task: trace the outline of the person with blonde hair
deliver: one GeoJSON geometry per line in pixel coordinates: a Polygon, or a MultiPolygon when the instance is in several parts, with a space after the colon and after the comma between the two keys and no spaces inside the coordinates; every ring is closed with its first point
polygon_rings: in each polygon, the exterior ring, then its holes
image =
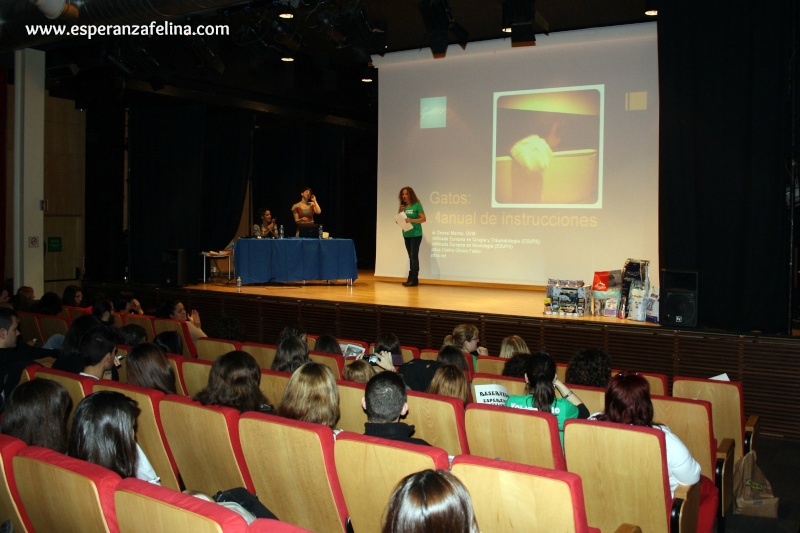
{"type": "Polygon", "coordinates": [[[531,353],[525,341],[519,336],[513,335],[503,338],[501,345],[499,358],[510,359],[514,354],[519,353],[529,354],[531,353]]]}
{"type": "Polygon", "coordinates": [[[377,372],[374,366],[366,361],[358,359],[360,360],[353,361],[344,367],[343,372],[343,380],[366,384],[377,372]]]}
{"type": "Polygon", "coordinates": [[[456,398],[460,400],[466,406],[470,399],[470,394],[468,382],[465,372],[459,366],[447,364],[449,365],[443,365],[437,369],[427,390],[427,393],[456,398]]]}
{"type": "Polygon", "coordinates": [[[325,425],[334,429],[340,417],[339,393],[334,374],[327,366],[313,362],[304,364],[294,372],[288,383],[283,395],[277,414],[284,417],[302,421],[325,425]]]}
{"type": "Polygon", "coordinates": [[[425,470],[407,476],[399,482],[392,495],[388,507],[382,533],[423,533],[438,532],[459,533],[480,533],[469,492],[459,479],[445,470],[425,470]]]}
{"type": "Polygon", "coordinates": [[[443,345],[455,346],[460,349],[465,353],[470,353],[473,357],[473,369],[477,362],[477,357],[489,355],[488,350],[484,347],[479,346],[479,329],[475,326],[471,324],[460,324],[454,328],[452,334],[445,337],[443,345]]]}

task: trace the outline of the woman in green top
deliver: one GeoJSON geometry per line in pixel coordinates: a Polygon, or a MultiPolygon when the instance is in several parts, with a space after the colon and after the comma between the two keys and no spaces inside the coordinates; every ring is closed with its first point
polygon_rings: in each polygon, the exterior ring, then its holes
{"type": "Polygon", "coordinates": [[[588,418],[590,413],[581,400],[564,384],[556,376],[556,366],[552,358],[545,352],[536,352],[527,360],[525,378],[527,387],[531,394],[510,396],[506,402],[506,407],[536,410],[551,413],[556,417],[563,445],[563,428],[565,420],[573,418],[588,418]],[[561,397],[557,399],[555,393],[558,388],[561,397]]]}
{"type": "Polygon", "coordinates": [[[411,187],[403,187],[399,194],[399,200],[400,204],[398,212],[405,212],[406,216],[405,223],[412,223],[412,229],[402,232],[404,239],[410,262],[410,269],[409,274],[404,286],[418,286],[419,258],[419,250],[422,239],[422,231],[421,224],[427,220],[423,208],[414,191],[411,187]]]}

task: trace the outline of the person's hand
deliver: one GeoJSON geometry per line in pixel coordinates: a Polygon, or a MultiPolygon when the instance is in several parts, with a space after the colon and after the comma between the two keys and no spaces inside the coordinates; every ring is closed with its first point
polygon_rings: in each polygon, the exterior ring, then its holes
{"type": "Polygon", "coordinates": [[[139,301],[137,299],[133,298],[131,301],[132,306],[133,304],[133,308],[132,312],[138,314],[144,314],[139,301]]]}
{"type": "Polygon", "coordinates": [[[315,203],[316,199],[314,195],[312,195],[309,200],[309,203],[315,203]]]}
{"type": "Polygon", "coordinates": [[[200,326],[200,318],[199,314],[197,310],[193,310],[191,314],[188,318],[188,321],[192,323],[199,328],[200,326]]]}
{"type": "Polygon", "coordinates": [[[488,349],[484,347],[478,347],[477,350],[478,354],[482,356],[488,356],[489,354],[488,349]]]}
{"type": "Polygon", "coordinates": [[[391,353],[387,351],[382,351],[377,353],[378,361],[377,365],[385,370],[391,371],[395,371],[395,368],[393,364],[393,358],[391,353]]]}

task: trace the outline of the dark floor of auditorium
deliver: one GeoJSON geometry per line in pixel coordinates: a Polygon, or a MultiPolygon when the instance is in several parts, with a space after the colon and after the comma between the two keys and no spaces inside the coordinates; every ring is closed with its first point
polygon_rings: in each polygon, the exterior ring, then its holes
{"type": "Polygon", "coordinates": [[[762,437],[755,445],[759,466],[770,483],[774,493],[780,500],[777,519],[737,515],[730,516],[726,521],[726,533],[795,533],[800,532],[800,492],[798,485],[800,474],[800,445],[783,439],[762,437]]]}

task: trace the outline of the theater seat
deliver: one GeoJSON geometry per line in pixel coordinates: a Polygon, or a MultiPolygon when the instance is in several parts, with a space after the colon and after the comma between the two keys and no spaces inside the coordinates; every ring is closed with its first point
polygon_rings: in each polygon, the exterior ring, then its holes
{"type": "Polygon", "coordinates": [[[17,487],[13,469],[13,459],[19,451],[25,448],[26,444],[22,440],[6,435],[0,434],[0,468],[2,468],[2,476],[0,486],[0,516],[4,519],[10,519],[15,532],[33,531],[33,526],[22,504],[17,487]]]}
{"type": "Polygon", "coordinates": [[[208,337],[197,339],[196,346],[198,359],[214,362],[220,356],[233,351],[240,351],[242,347],[240,342],[233,341],[208,337]]]}

